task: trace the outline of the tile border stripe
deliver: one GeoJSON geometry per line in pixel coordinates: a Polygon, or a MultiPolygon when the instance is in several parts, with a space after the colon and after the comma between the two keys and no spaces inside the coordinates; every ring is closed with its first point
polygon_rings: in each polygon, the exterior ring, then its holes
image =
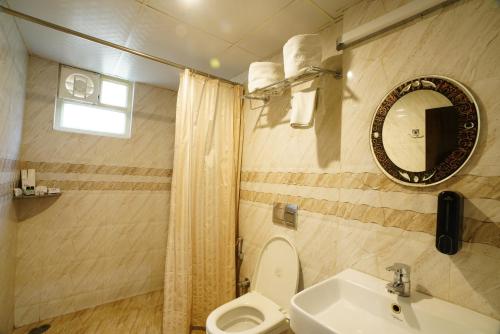
{"type": "Polygon", "coordinates": [[[147,176],[172,177],[172,169],[155,168],[145,167],[122,166],[106,165],[81,164],[69,163],[40,162],[28,161],[22,161],[20,164],[22,169],[26,169],[30,168],[35,169],[39,172],[52,173],[69,173],[92,174],[122,175],[143,176],[147,176]]]}
{"type": "Polygon", "coordinates": [[[21,161],[12,159],[4,158],[0,158],[0,172],[11,172],[16,170],[19,169],[20,163],[20,162],[21,161]]]}
{"type": "Polygon", "coordinates": [[[73,190],[86,191],[92,190],[113,191],[121,190],[122,191],[170,191],[171,186],[170,182],[166,183],[140,182],[127,182],[87,181],[65,180],[39,180],[37,184],[49,187],[57,187],[65,191],[73,190]]]}
{"type": "MultiPolygon", "coordinates": [[[[20,169],[34,168],[41,173],[63,173],[112,175],[135,176],[168,177],[172,177],[172,169],[168,169],[140,167],[82,164],[22,161],[4,158],[0,158],[0,172],[19,172],[20,169]]],[[[171,186],[171,182],[143,182],[121,181],[96,181],[74,180],[49,180],[37,179],[37,185],[43,185],[60,188],[64,191],[71,190],[123,190],[128,191],[132,190],[137,191],[170,191],[171,186]]],[[[19,179],[18,175],[10,182],[5,182],[0,184],[0,197],[4,198],[11,197],[13,189],[18,185],[19,179]]]]}
{"type": "MultiPolygon", "coordinates": [[[[382,174],[370,173],[336,173],[274,172],[242,171],[240,182],[280,184],[300,186],[370,190],[375,190],[387,192],[402,192],[412,194],[436,194],[443,190],[443,184],[422,188],[416,188],[404,186],[394,183],[382,174]]],[[[470,175],[458,175],[445,182],[446,187],[459,189],[467,198],[478,198],[500,200],[500,176],[492,176],[486,177],[470,175]]]]}
{"type": "MultiPolygon", "coordinates": [[[[436,214],[420,213],[412,211],[395,209],[382,207],[374,207],[363,204],[355,204],[347,202],[342,202],[273,193],[267,193],[244,190],[240,191],[240,200],[261,203],[270,205],[274,202],[281,202],[294,203],[299,205],[299,210],[328,215],[350,220],[356,220],[365,223],[373,223],[381,226],[398,228],[412,232],[423,232],[431,235],[435,235],[435,228],[436,214]]],[[[478,243],[485,244],[500,248],[500,226],[494,223],[481,221],[470,218],[464,218],[464,224],[463,241],[474,243],[478,243]]]]}

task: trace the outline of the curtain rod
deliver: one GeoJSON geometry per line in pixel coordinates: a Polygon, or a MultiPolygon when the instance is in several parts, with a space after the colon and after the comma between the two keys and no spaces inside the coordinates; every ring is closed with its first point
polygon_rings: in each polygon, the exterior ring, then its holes
{"type": "Polygon", "coordinates": [[[92,36],[43,20],[9,8],[4,6],[0,5],[0,12],[40,25],[68,34],[96,43],[116,49],[153,61],[182,70],[188,69],[197,74],[201,75],[234,85],[241,85],[241,84],[192,68],[186,66],[166,59],[155,56],[133,49],[117,44],[92,36]]]}

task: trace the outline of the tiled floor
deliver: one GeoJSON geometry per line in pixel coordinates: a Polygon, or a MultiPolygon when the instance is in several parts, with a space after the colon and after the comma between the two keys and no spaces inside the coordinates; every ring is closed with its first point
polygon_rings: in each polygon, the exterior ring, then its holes
{"type": "Polygon", "coordinates": [[[161,334],[163,301],[163,290],[107,304],[65,315],[16,329],[12,334],[26,334],[33,328],[46,324],[51,324],[51,328],[44,333],[51,334],[127,334],[161,334]]]}

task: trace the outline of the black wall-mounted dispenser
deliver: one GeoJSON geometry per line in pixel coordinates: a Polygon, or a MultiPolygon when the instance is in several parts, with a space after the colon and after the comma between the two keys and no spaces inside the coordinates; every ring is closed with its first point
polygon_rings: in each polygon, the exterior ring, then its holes
{"type": "Polygon", "coordinates": [[[438,196],[438,209],[437,216],[436,239],[436,248],[442,253],[450,255],[456,254],[461,249],[463,217],[463,196],[459,193],[451,191],[443,191],[438,196]]]}

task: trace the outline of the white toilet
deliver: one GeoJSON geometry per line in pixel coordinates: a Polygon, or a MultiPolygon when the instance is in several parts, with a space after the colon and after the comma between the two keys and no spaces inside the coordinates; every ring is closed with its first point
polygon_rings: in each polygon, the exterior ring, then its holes
{"type": "Polygon", "coordinates": [[[291,298],[297,291],[299,276],[299,259],[294,245],[285,237],[277,236],[270,239],[266,244],[260,254],[252,282],[252,291],[215,309],[208,317],[206,327],[208,334],[225,334],[229,333],[248,334],[279,334],[289,329],[288,312],[291,298]]]}

